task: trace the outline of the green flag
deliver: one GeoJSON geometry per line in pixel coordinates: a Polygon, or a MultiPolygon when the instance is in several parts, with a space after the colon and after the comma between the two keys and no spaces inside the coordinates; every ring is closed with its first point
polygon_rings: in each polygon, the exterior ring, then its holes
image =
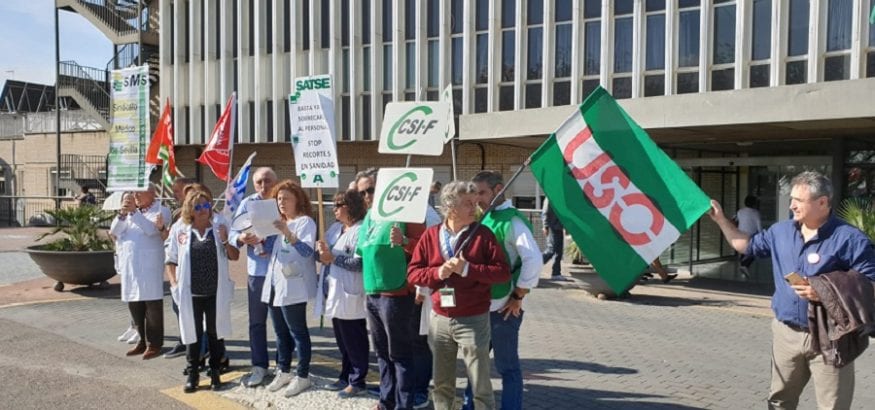
{"type": "MultiPolygon", "coordinates": [[[[873,4],[873,8],[870,14],[870,15],[869,19],[870,25],[875,25],[875,4],[873,4]]],[[[874,28],[870,28],[871,31],[874,28]]]]}
{"type": "Polygon", "coordinates": [[[674,163],[622,109],[606,91],[599,87],[585,101],[538,149],[532,156],[530,168],[542,187],[561,222],[600,275],[615,292],[619,293],[629,288],[637,279],[645,268],[673,243],[710,208],[710,200],[692,180],[674,163]]]}

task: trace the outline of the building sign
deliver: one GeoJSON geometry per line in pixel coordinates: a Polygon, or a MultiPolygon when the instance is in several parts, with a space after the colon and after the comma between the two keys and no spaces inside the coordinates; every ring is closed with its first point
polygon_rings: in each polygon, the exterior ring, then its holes
{"type": "Polygon", "coordinates": [[[382,127],[378,152],[386,154],[411,154],[435,156],[441,155],[448,130],[447,122],[453,119],[447,115],[453,110],[446,102],[397,102],[387,104],[382,127]]]}
{"type": "Polygon", "coordinates": [[[291,129],[291,138],[295,161],[296,172],[303,188],[339,188],[339,169],[336,152],[336,145],[334,125],[334,105],[331,76],[327,75],[300,77],[295,80],[296,93],[289,96],[289,110],[291,129]]]}
{"type": "Polygon", "coordinates": [[[144,191],[148,184],[148,169],[145,163],[145,157],[150,134],[149,113],[149,90],[148,65],[111,71],[111,119],[107,185],[107,191],[144,191]]]}
{"type": "Polygon", "coordinates": [[[428,204],[429,189],[433,176],[433,168],[383,168],[378,171],[374,196],[376,201],[373,206],[371,214],[372,219],[376,221],[387,221],[417,223],[424,223],[428,204]]]}

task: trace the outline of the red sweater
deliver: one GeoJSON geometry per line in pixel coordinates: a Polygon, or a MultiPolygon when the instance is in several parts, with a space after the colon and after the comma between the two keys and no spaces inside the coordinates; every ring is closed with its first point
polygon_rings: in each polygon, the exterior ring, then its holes
{"type": "MultiPolygon", "coordinates": [[[[510,268],[503,250],[493,234],[488,228],[481,226],[475,233],[463,254],[464,259],[469,263],[467,277],[454,274],[444,281],[439,278],[438,271],[445,261],[441,251],[439,234],[442,224],[427,229],[418,242],[408,268],[408,282],[421,286],[426,286],[435,290],[432,294],[433,308],[437,314],[448,317],[462,317],[480,315],[488,312],[490,307],[492,285],[509,281],[511,277],[510,268]],[[456,307],[443,308],[440,303],[440,295],[437,290],[445,285],[455,289],[455,299],[456,307]]],[[[461,244],[477,225],[473,225],[461,235],[457,243],[461,244]]]]}

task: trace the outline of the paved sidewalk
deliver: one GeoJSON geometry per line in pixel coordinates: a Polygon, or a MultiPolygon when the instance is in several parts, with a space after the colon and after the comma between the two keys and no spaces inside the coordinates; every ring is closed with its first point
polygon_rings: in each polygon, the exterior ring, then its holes
{"type": "MultiPolygon", "coordinates": [[[[763,408],[769,381],[770,320],[769,297],[761,292],[730,292],[738,285],[681,277],[667,285],[655,281],[633,288],[629,299],[601,301],[583,292],[577,279],[556,282],[546,279],[526,300],[520,352],[525,380],[525,409],[622,409],[763,408]]],[[[333,392],[314,388],[290,400],[260,389],[245,389],[230,379],[249,371],[246,292],[238,288],[232,307],[233,336],[226,340],[234,371],[223,378],[229,382],[219,394],[203,391],[190,395],[182,394],[184,358],[144,360],[123,356],[129,346],[114,340],[126,327],[130,317],[124,304],[118,300],[117,284],[105,290],[78,288],[60,293],[40,288],[50,279],[35,278],[0,287],[0,371],[16,380],[27,380],[30,388],[0,388],[0,400],[12,407],[39,407],[94,408],[110,402],[129,408],[163,408],[185,405],[200,408],[242,405],[258,408],[371,408],[376,401],[369,397],[340,401],[333,392]]],[[[310,319],[314,356],[311,374],[318,383],[335,378],[339,359],[329,322],[320,330],[318,320],[310,319]]],[[[875,383],[875,355],[866,352],[856,363],[855,409],[869,408],[875,400],[875,391],[867,388],[875,383]]],[[[32,263],[13,252],[0,252],[0,280],[11,277],[5,267],[27,271],[32,263]]],[[[165,300],[166,348],[174,343],[177,331],[168,296],[165,300]]],[[[810,384],[803,395],[800,408],[816,408],[810,384]]],[[[493,385],[498,395],[502,386],[497,374],[493,374],[493,385]]],[[[370,380],[376,381],[376,365],[372,354],[370,380]]],[[[237,286],[244,283],[238,275],[237,286]]]]}

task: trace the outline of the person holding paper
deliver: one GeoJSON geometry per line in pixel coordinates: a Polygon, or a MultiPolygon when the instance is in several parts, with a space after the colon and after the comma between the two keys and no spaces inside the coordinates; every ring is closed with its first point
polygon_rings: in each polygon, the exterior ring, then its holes
{"type": "Polygon", "coordinates": [[[325,316],[331,317],[335,338],[342,357],[342,364],[340,374],[336,382],[327,387],[331,390],[340,390],[339,397],[344,398],[352,397],[364,392],[368,370],[368,359],[369,347],[366,320],[366,300],[362,275],[362,260],[355,252],[361,222],[367,211],[363,200],[356,190],[337,193],[334,198],[334,216],[337,221],[327,230],[325,240],[320,240],[316,245],[323,268],[323,276],[327,278],[327,297],[325,303],[325,316]]]}
{"type": "MultiPolygon", "coordinates": [[[[254,387],[263,383],[269,363],[266,327],[268,312],[268,305],[261,302],[261,297],[269,260],[276,238],[275,234],[262,238],[250,232],[244,232],[232,230],[230,236],[230,243],[239,249],[247,245],[247,260],[248,282],[247,286],[249,329],[249,343],[252,369],[248,377],[244,378],[243,384],[248,387],[254,387]],[[255,251],[259,244],[262,252],[255,251]]],[[[255,193],[243,199],[234,217],[248,213],[248,204],[252,201],[262,200],[268,197],[277,180],[276,174],[271,168],[261,167],[254,170],[252,178],[255,193]]]]}
{"type": "Polygon", "coordinates": [[[475,409],[495,409],[495,403],[490,377],[490,361],[489,356],[491,333],[489,316],[492,286],[511,281],[510,268],[501,245],[490,230],[476,223],[477,187],[471,182],[453,181],[442,188],[440,199],[441,209],[446,219],[441,225],[428,228],[417,245],[408,268],[408,280],[415,285],[426,286],[436,290],[432,293],[433,311],[430,318],[429,337],[433,354],[434,409],[453,409],[456,389],[456,359],[460,346],[473,392],[475,409]],[[471,240],[462,248],[468,236],[471,240]]]}
{"type": "Polygon", "coordinates": [[[170,210],[155,200],[155,185],[150,185],[146,191],[134,193],[133,198],[127,196],[118,215],[111,224],[110,233],[122,246],[117,251],[117,265],[121,280],[121,300],[127,303],[140,340],[134,347],[127,352],[127,356],[143,355],[143,359],[150,359],[159,356],[163,345],[164,332],[163,311],[163,268],[164,251],[162,233],[166,228],[165,221],[170,221],[170,210]]]}
{"type": "MultiPolygon", "coordinates": [[[[419,318],[414,302],[415,290],[407,281],[407,264],[414,248],[424,229],[424,225],[373,221],[369,211],[362,223],[356,251],[362,257],[364,286],[367,297],[367,319],[380,371],[380,407],[390,409],[411,409],[414,405],[415,376],[414,361],[414,338],[417,334],[419,318]]],[[[356,187],[370,210],[374,200],[376,170],[367,170],[356,175],[356,187]]]]}
{"type": "Polygon", "coordinates": [[[188,377],[184,389],[185,393],[194,393],[198,387],[201,346],[205,336],[208,340],[211,353],[209,361],[212,369],[210,387],[214,391],[221,387],[220,373],[221,347],[218,340],[231,335],[231,301],[235,285],[229,276],[229,260],[239,259],[239,251],[228,243],[228,226],[225,218],[212,212],[212,197],[207,191],[193,190],[187,194],[182,206],[180,222],[173,225],[167,242],[165,263],[171,282],[171,292],[179,307],[179,325],[182,342],[187,346],[188,377]]]}
{"type": "Polygon", "coordinates": [[[311,341],[306,319],[307,302],[316,296],[316,268],[314,254],[314,247],[316,236],[316,224],[310,216],[311,208],[308,196],[298,184],[290,180],[284,180],[277,184],[271,192],[270,198],[275,198],[281,218],[275,222],[275,227],[281,234],[271,253],[261,297],[261,301],[269,305],[277,341],[277,365],[278,369],[273,381],[268,386],[268,391],[275,392],[288,385],[284,393],[286,397],[295,396],[310,387],[309,368],[311,357],[311,341]],[[294,379],[291,374],[292,352],[297,348],[299,361],[294,379]]]}

